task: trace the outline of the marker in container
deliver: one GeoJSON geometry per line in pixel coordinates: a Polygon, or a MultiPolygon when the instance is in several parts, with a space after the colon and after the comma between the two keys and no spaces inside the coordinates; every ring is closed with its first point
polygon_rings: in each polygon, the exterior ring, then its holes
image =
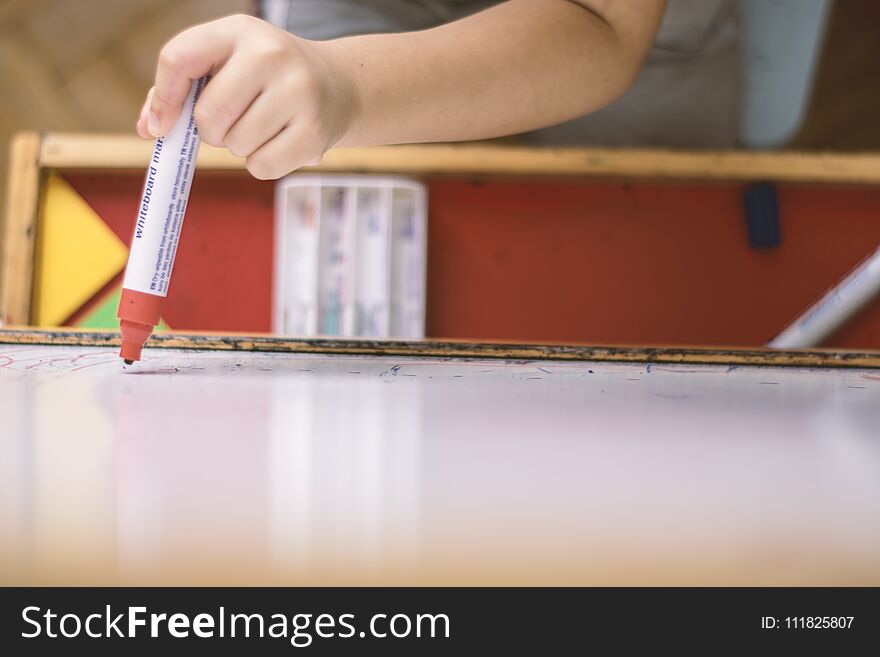
{"type": "Polygon", "coordinates": [[[167,293],[194,172],[200,141],[193,113],[195,104],[206,83],[206,77],[193,81],[191,90],[175,125],[168,135],[157,139],[149,165],[136,219],[118,312],[122,342],[120,354],[127,364],[140,359],[143,347],[160,320],[163,303],[167,293]]]}
{"type": "Polygon", "coordinates": [[[779,349],[793,349],[814,347],[841,326],[876,295],[880,290],[880,247],[875,252],[862,261],[839,283],[832,288],[769,343],[767,347],[779,349]]]}

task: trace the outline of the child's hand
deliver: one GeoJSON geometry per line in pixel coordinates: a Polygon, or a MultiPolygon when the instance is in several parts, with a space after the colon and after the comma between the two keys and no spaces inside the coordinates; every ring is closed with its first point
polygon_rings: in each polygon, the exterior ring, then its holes
{"type": "Polygon", "coordinates": [[[226,147],[236,156],[247,158],[247,168],[256,177],[262,179],[278,178],[301,166],[318,164],[324,153],[342,138],[351,120],[355,104],[353,87],[320,51],[321,44],[298,38],[253,17],[241,15],[228,17],[186,30],[167,43],[160,53],[154,88],[149,93],[137,124],[140,137],[149,138],[168,134],[177,119],[193,80],[209,73],[212,77],[195,106],[195,116],[202,140],[210,145],[226,147]]]}
{"type": "Polygon", "coordinates": [[[145,138],[169,133],[195,78],[212,75],[195,108],[196,118],[203,140],[247,159],[247,169],[259,179],[277,178],[301,166],[318,163],[330,147],[484,139],[537,129],[596,111],[622,95],[635,79],[652,44],[666,0],[508,0],[473,15],[432,29],[394,34],[361,35],[320,42],[298,38],[253,17],[233,16],[192,28],[173,38],[162,50],[154,86],[138,121],[138,132],[145,138]]]}

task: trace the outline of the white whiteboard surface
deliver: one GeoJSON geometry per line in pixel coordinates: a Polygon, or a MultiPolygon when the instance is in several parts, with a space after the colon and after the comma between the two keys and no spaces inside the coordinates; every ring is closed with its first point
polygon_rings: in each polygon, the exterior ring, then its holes
{"type": "Polygon", "coordinates": [[[261,584],[880,584],[880,372],[559,362],[447,361],[392,358],[152,350],[132,372],[124,373],[115,352],[98,348],[0,345],[0,579],[2,583],[261,584]]]}

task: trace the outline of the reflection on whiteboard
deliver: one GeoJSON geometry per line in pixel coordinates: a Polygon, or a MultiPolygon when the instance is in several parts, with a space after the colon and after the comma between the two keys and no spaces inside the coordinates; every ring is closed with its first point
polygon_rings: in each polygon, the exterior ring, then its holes
{"type": "Polygon", "coordinates": [[[123,374],[115,352],[97,348],[4,346],[0,350],[0,569],[4,583],[417,584],[880,584],[880,441],[880,375],[876,371],[786,369],[532,361],[464,360],[153,350],[139,367],[123,374]]]}

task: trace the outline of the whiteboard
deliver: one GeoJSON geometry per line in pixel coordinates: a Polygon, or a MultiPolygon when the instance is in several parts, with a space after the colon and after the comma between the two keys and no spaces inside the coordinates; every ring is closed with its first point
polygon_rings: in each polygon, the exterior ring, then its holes
{"type": "Polygon", "coordinates": [[[461,360],[162,350],[147,350],[147,360],[124,373],[114,351],[101,348],[0,345],[0,579],[9,584],[775,584],[880,584],[880,371],[751,368],[537,361],[461,360]]]}

